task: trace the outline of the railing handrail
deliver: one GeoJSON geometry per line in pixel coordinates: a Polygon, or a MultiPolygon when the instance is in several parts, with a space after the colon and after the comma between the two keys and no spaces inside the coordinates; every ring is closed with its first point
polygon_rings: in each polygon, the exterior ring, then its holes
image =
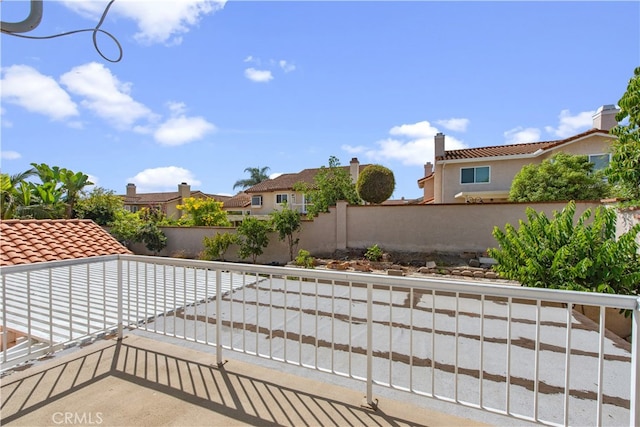
{"type": "Polygon", "coordinates": [[[218,269],[251,274],[274,274],[284,276],[290,275],[313,280],[317,279],[337,282],[370,283],[381,285],[410,287],[448,292],[456,292],[473,295],[489,295],[498,297],[540,300],[557,303],[567,303],[611,307],[629,310],[640,310],[640,300],[639,296],[525,287],[514,285],[489,284],[484,281],[471,278],[458,280],[449,278],[432,277],[390,276],[369,273],[288,267],[214,261],[122,254],[83,258],[72,260],[51,261],[40,263],[0,267],[0,275],[68,266],[115,260],[145,262],[153,264],[179,266],[214,270],[218,269]]]}

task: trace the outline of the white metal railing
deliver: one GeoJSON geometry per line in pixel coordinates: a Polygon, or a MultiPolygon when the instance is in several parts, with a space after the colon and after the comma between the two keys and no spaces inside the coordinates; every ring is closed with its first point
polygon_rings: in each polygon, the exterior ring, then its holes
{"type": "Polygon", "coordinates": [[[2,370],[65,346],[113,332],[121,336],[123,327],[214,346],[218,363],[222,363],[223,348],[364,381],[368,403],[374,404],[373,385],[388,387],[548,425],[636,425],[640,422],[639,311],[637,297],[501,286],[478,281],[419,278],[152,257],[121,255],[2,268],[2,331],[17,330],[30,339],[8,349],[7,334],[2,335],[2,370]],[[633,331],[630,344],[607,331],[607,309],[629,310],[633,331]],[[582,306],[596,307],[600,315],[593,321],[579,313],[582,306]]]}

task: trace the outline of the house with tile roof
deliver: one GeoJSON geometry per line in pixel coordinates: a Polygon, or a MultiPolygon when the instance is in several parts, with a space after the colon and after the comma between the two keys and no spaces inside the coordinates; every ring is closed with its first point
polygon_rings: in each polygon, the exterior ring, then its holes
{"type": "Polygon", "coordinates": [[[120,243],[104,229],[91,220],[19,220],[4,220],[0,222],[0,266],[7,266],[42,262],[84,258],[96,256],[120,254],[132,254],[132,252],[120,243]]]}
{"type": "MultiPolygon", "coordinates": [[[[297,173],[286,173],[272,179],[268,179],[257,184],[245,190],[245,193],[250,196],[250,209],[251,215],[267,215],[271,212],[278,209],[285,203],[291,208],[303,213],[307,213],[307,207],[311,202],[305,198],[305,194],[293,190],[295,184],[301,182],[312,185],[315,183],[314,179],[317,174],[322,168],[305,169],[297,173]]],[[[361,165],[357,158],[352,158],[349,165],[340,167],[348,171],[354,183],[357,181],[359,174],[367,165],[361,165]]]]}
{"type": "Polygon", "coordinates": [[[425,176],[418,180],[418,185],[423,191],[423,203],[491,203],[507,201],[512,182],[516,174],[526,165],[539,163],[559,152],[577,155],[587,155],[597,170],[605,168],[610,160],[610,145],[615,138],[608,130],[618,124],[614,117],[619,110],[613,105],[606,105],[599,108],[593,116],[593,128],[587,131],[564,139],[558,140],[451,150],[445,150],[445,137],[441,132],[434,137],[435,151],[434,163],[428,162],[425,166],[425,176]]]}
{"type": "Polygon", "coordinates": [[[184,182],[178,185],[178,191],[174,192],[137,193],[136,185],[132,183],[127,184],[126,190],[126,194],[121,196],[124,202],[124,208],[132,212],[136,212],[143,208],[153,209],[157,209],[164,213],[167,218],[178,219],[183,215],[177,206],[183,204],[184,199],[191,197],[194,198],[211,198],[224,203],[224,202],[232,197],[224,195],[207,194],[200,191],[192,191],[189,184],[184,182]]]}

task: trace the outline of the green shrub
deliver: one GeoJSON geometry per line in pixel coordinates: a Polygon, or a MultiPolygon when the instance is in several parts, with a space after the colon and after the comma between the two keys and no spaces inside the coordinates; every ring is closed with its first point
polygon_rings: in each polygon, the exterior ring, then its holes
{"type": "Polygon", "coordinates": [[[315,264],[315,262],[314,257],[311,256],[309,251],[302,249],[298,250],[298,254],[295,259],[295,264],[299,266],[301,266],[305,268],[314,268],[315,264]]]}
{"type": "Polygon", "coordinates": [[[379,204],[390,198],[395,188],[395,178],[393,172],[389,169],[380,165],[374,164],[365,167],[359,175],[356,185],[357,192],[361,199],[367,202],[375,204],[379,204]]]}
{"type": "Polygon", "coordinates": [[[217,233],[212,237],[205,236],[203,239],[203,244],[205,248],[203,255],[203,258],[207,260],[218,260],[225,261],[224,255],[232,244],[237,243],[237,235],[230,233],[217,233]]]}
{"type": "Polygon", "coordinates": [[[383,253],[382,249],[379,248],[377,244],[374,245],[368,248],[364,255],[367,260],[374,262],[380,261],[382,259],[383,253]]]}
{"type": "Polygon", "coordinates": [[[574,223],[575,203],[571,202],[559,213],[555,211],[552,219],[547,218],[544,213],[539,213],[530,208],[526,211],[528,222],[520,221],[518,230],[510,224],[506,225],[504,231],[494,227],[493,234],[499,244],[499,248],[492,248],[487,252],[499,263],[493,267],[503,277],[518,281],[525,286],[559,289],[637,295],[640,289],[640,261],[636,239],[640,231],[640,223],[616,239],[616,211],[601,206],[596,209],[592,221],[587,225],[587,220],[591,218],[592,212],[589,208],[574,223]]]}

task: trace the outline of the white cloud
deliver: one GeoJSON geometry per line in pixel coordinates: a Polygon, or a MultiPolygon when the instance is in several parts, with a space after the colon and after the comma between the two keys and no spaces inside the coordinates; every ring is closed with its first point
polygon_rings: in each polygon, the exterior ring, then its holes
{"type": "Polygon", "coordinates": [[[62,84],[72,93],[83,98],[81,105],[89,109],[102,118],[108,121],[118,129],[130,129],[136,121],[144,119],[154,120],[155,116],[147,107],[133,99],[130,94],[131,84],[121,82],[103,65],[96,62],[86,64],[75,67],[60,77],[62,84]]]}
{"type": "Polygon", "coordinates": [[[466,131],[469,124],[469,119],[463,118],[453,118],[449,119],[443,120],[438,120],[436,123],[451,131],[464,132],[466,131]]]}
{"type": "Polygon", "coordinates": [[[163,145],[175,146],[185,144],[197,140],[202,139],[205,135],[215,131],[216,127],[201,117],[189,117],[182,116],[178,117],[172,117],[162,124],[154,133],[154,137],[156,141],[163,145]]]}
{"type": "Polygon", "coordinates": [[[565,138],[580,133],[580,131],[586,130],[592,127],[593,123],[592,117],[595,111],[591,111],[581,112],[572,116],[569,110],[562,110],[559,116],[559,123],[558,127],[546,126],[544,130],[560,138],[565,138]]]}
{"type": "MultiPolygon", "coordinates": [[[[188,0],[172,1],[138,0],[136,1],[116,1],[111,7],[107,16],[120,16],[135,21],[139,31],[134,34],[134,38],[140,42],[146,44],[163,43],[169,45],[181,44],[182,35],[189,32],[191,28],[197,26],[202,18],[223,8],[227,0],[188,0]]],[[[108,0],[68,0],[63,3],[69,8],[79,14],[97,22],[102,15],[108,3],[108,0]]],[[[108,30],[108,20],[103,27],[108,30]]],[[[118,38],[118,34],[113,35],[118,38]]]]}
{"type": "Polygon", "coordinates": [[[540,141],[540,130],[535,128],[529,128],[517,127],[504,132],[505,142],[507,144],[514,144],[536,142],[540,141]]]}
{"type": "MultiPolygon", "coordinates": [[[[405,124],[392,127],[388,133],[394,137],[387,138],[376,142],[376,148],[370,148],[363,146],[355,146],[343,145],[342,149],[352,154],[364,154],[366,158],[370,159],[377,162],[384,162],[390,160],[400,161],[404,165],[423,165],[429,161],[433,161],[434,153],[434,136],[438,133],[438,129],[434,127],[427,121],[422,121],[412,124],[405,124]]],[[[464,143],[454,137],[447,136],[445,143],[447,150],[465,148],[464,143]]]]}
{"type": "Polygon", "coordinates": [[[200,181],[196,179],[192,172],[184,168],[172,166],[162,167],[147,169],[140,172],[133,177],[127,179],[127,183],[136,183],[136,191],[142,193],[146,192],[167,191],[177,191],[179,183],[185,182],[192,187],[201,185],[200,181]]]}
{"type": "Polygon", "coordinates": [[[0,81],[2,99],[10,103],[22,107],[31,112],[42,114],[54,120],[62,120],[79,115],[77,105],[73,102],[68,93],[64,91],[52,77],[46,76],[30,66],[22,65],[13,65],[2,69],[3,77],[0,81]]]}
{"type": "Polygon", "coordinates": [[[273,79],[273,75],[272,75],[271,71],[265,70],[258,70],[253,68],[249,68],[245,70],[245,77],[255,82],[267,82],[273,79]]]}
{"type": "Polygon", "coordinates": [[[434,136],[438,132],[437,128],[433,127],[428,121],[422,121],[412,124],[404,124],[399,126],[395,126],[388,132],[392,135],[397,135],[415,138],[418,138],[430,136],[434,136]]]}
{"type": "Polygon", "coordinates": [[[22,157],[21,154],[15,151],[0,151],[0,158],[6,160],[14,160],[18,159],[22,157]]]}
{"type": "Polygon", "coordinates": [[[297,68],[296,67],[295,65],[290,63],[285,60],[280,60],[278,63],[281,69],[286,73],[288,73],[293,71],[297,68]]]}

